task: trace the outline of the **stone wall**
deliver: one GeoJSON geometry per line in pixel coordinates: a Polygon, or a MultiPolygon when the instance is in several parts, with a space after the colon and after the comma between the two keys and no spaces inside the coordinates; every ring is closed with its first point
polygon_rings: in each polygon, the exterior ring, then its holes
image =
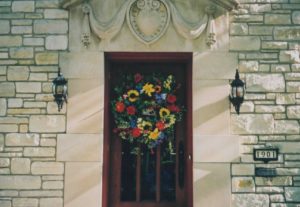
{"type": "MultiPolygon", "coordinates": [[[[59,0],[23,0],[16,1],[2,0],[0,4],[0,207],[82,207],[88,203],[90,207],[101,207],[102,153],[104,94],[104,52],[119,51],[131,51],[146,52],[150,51],[193,52],[193,115],[194,207],[206,206],[211,207],[229,206],[240,207],[296,207],[300,205],[300,134],[299,116],[300,108],[300,59],[298,47],[300,40],[300,0],[240,0],[241,9],[229,14],[220,7],[215,18],[217,42],[214,51],[206,46],[205,34],[192,41],[179,36],[172,23],[160,40],[148,46],[138,41],[132,34],[126,23],[111,41],[101,40],[92,34],[90,48],[83,47],[80,41],[84,16],[80,6],[71,8],[70,11],[59,9],[59,0]],[[237,64],[247,85],[247,94],[239,116],[230,108],[228,98],[229,85],[228,80],[233,78],[237,64]],[[69,93],[69,102],[60,113],[52,99],[51,82],[57,75],[59,65],[68,81],[69,93]],[[253,161],[252,151],[254,147],[273,146],[280,148],[279,161],[268,164],[253,161]],[[279,176],[272,179],[255,177],[255,167],[275,167],[279,176]]],[[[121,0],[91,0],[95,7],[107,3],[99,10],[111,16],[116,10],[110,5],[120,5],[121,0]]],[[[183,10],[183,16],[196,20],[195,11],[201,10],[201,4],[194,8],[183,10]]],[[[176,1],[179,6],[189,6],[181,1],[176,1]]]]}
{"type": "Polygon", "coordinates": [[[269,1],[259,0],[240,0],[241,10],[233,15],[230,27],[230,51],[238,53],[239,69],[243,76],[247,86],[247,94],[239,116],[232,112],[231,119],[232,133],[241,135],[242,146],[240,147],[241,155],[240,161],[231,164],[232,180],[233,206],[290,207],[300,206],[300,184],[299,180],[300,172],[300,137],[299,132],[300,128],[299,121],[300,85],[299,78],[300,58],[298,49],[300,32],[299,26],[300,22],[300,0],[273,0],[269,1]],[[278,147],[280,153],[278,161],[265,164],[253,160],[253,149],[265,146],[278,147]],[[255,167],[267,167],[276,168],[277,176],[271,179],[254,176],[255,167]]]}
{"type": "Polygon", "coordinates": [[[53,101],[51,85],[53,79],[57,76],[59,56],[60,52],[68,49],[68,11],[59,9],[59,0],[23,1],[11,1],[1,0],[0,5],[0,207],[54,207],[63,207],[64,171],[65,163],[56,161],[56,151],[57,135],[66,131],[66,109],[59,113],[56,105],[53,101]]]}

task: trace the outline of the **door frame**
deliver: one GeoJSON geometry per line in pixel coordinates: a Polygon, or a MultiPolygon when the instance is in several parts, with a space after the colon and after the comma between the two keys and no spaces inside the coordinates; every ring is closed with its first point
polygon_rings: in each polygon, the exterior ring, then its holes
{"type": "Polygon", "coordinates": [[[187,207],[193,207],[193,141],[192,130],[193,126],[192,117],[192,67],[193,57],[192,53],[188,52],[120,52],[104,52],[104,62],[105,68],[104,75],[105,79],[104,90],[104,129],[103,152],[102,186],[102,207],[109,207],[109,202],[110,182],[109,184],[110,176],[110,132],[110,72],[111,64],[118,62],[127,63],[139,61],[140,62],[149,62],[162,63],[166,62],[179,63],[184,63],[186,66],[186,90],[187,98],[186,103],[187,107],[186,116],[187,125],[186,160],[187,173],[186,180],[187,189],[189,189],[187,193],[186,191],[187,207]]]}

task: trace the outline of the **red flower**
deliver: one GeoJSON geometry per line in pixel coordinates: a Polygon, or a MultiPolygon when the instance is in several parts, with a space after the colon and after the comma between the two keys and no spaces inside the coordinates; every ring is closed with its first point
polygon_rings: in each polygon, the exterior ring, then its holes
{"type": "Polygon", "coordinates": [[[179,107],[173,104],[174,105],[170,105],[166,107],[172,112],[179,112],[180,111],[179,107]]]}
{"type": "Polygon", "coordinates": [[[175,103],[177,99],[175,95],[170,94],[170,95],[167,96],[167,102],[173,104],[171,103],[175,103]]]}
{"type": "Polygon", "coordinates": [[[125,106],[123,102],[117,102],[115,106],[115,110],[118,112],[122,113],[125,109],[125,106]]]}
{"type": "Polygon", "coordinates": [[[136,83],[140,82],[143,78],[143,77],[140,73],[136,73],[134,77],[135,83],[136,83]]]}
{"type": "Polygon", "coordinates": [[[132,132],[132,136],[135,138],[139,137],[141,134],[141,130],[138,128],[133,128],[131,134],[132,132]]]}
{"type": "Polygon", "coordinates": [[[128,114],[130,115],[134,115],[136,112],[136,108],[133,106],[128,106],[126,109],[128,114]]]}
{"type": "Polygon", "coordinates": [[[156,124],[156,128],[161,131],[165,128],[165,124],[161,121],[158,121],[156,124]]]}

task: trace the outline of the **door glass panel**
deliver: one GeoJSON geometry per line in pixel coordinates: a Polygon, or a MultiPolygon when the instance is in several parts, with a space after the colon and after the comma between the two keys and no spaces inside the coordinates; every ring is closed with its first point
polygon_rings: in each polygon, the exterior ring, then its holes
{"type": "Polygon", "coordinates": [[[136,155],[132,153],[132,151],[135,147],[135,146],[127,141],[122,140],[122,154],[121,175],[121,200],[124,201],[135,201],[136,199],[136,155]]]}
{"type": "Polygon", "coordinates": [[[155,148],[152,152],[145,146],[142,147],[141,162],[141,200],[155,200],[156,198],[156,157],[155,148]]]}
{"type": "Polygon", "coordinates": [[[174,138],[173,141],[172,146],[173,152],[170,153],[169,149],[170,149],[170,143],[167,142],[162,144],[161,151],[161,182],[160,180],[161,186],[160,185],[161,190],[161,200],[164,201],[175,201],[176,195],[176,176],[175,172],[176,166],[176,150],[174,146],[174,140],[175,142],[174,138]]]}

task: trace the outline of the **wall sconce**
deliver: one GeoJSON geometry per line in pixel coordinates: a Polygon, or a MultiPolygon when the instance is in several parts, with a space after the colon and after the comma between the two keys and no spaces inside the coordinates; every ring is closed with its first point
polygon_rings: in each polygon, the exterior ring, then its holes
{"type": "Polygon", "coordinates": [[[239,78],[239,74],[238,70],[236,70],[235,79],[230,83],[231,87],[231,90],[229,98],[230,102],[232,103],[235,108],[235,112],[236,111],[238,115],[240,111],[240,107],[244,100],[245,89],[245,85],[243,81],[239,78]]]}
{"type": "Polygon", "coordinates": [[[60,71],[60,67],[58,73],[58,77],[55,78],[52,83],[52,89],[53,95],[58,106],[58,111],[60,111],[61,110],[63,106],[63,102],[66,102],[67,104],[67,80],[65,79],[60,71]]]}

